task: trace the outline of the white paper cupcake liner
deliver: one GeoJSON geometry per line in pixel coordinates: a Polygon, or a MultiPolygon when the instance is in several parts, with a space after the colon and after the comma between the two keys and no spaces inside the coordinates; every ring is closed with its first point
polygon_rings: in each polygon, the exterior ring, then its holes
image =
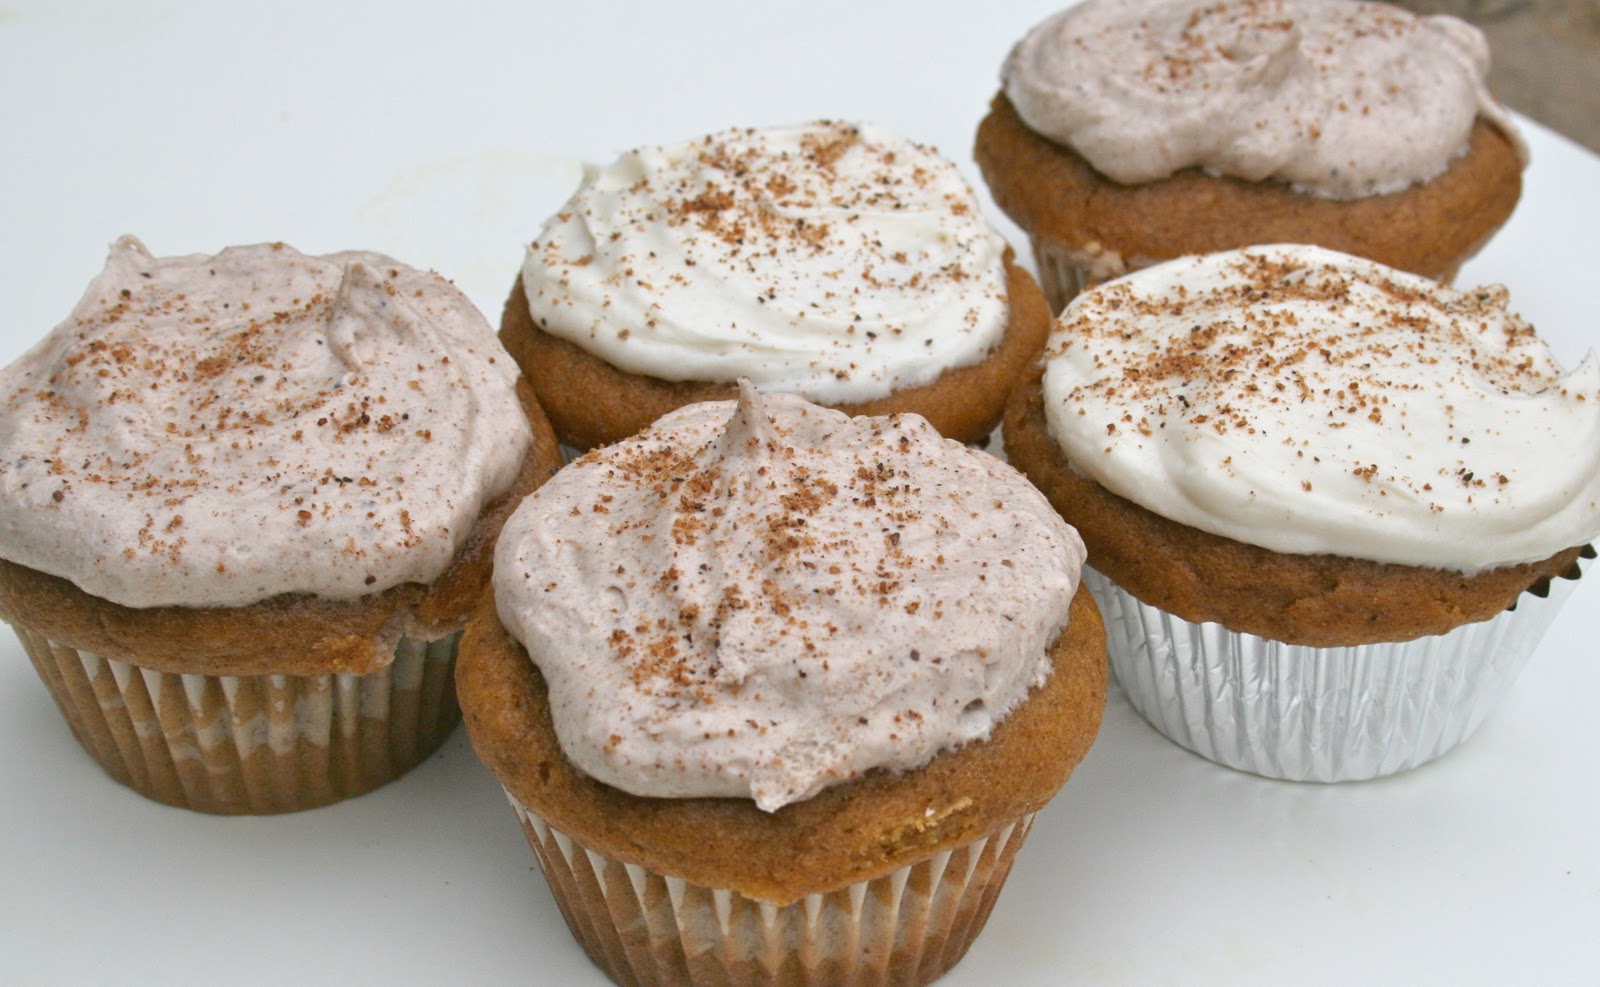
{"type": "Polygon", "coordinates": [[[1547,596],[1525,591],[1512,608],[1487,621],[1459,626],[1448,633],[1405,642],[1323,648],[1287,644],[1205,623],[1190,623],[1142,602],[1094,570],[1085,569],[1085,580],[1104,614],[1111,668],[1134,708],[1162,734],[1183,747],[1228,767],[1280,779],[1330,782],[1369,779],[1410,769],[1442,755],[1468,738],[1507,693],[1576,583],[1576,577],[1552,579],[1547,596]]]}
{"type": "Polygon", "coordinates": [[[459,632],[427,642],[402,639],[390,666],[369,674],[218,676],[163,673],[76,650],[18,626],[17,634],[81,744],[114,779],[157,801],[205,812],[235,814],[292,811],[327,804],[368,791],[396,778],[436,750],[459,720],[452,675],[459,632]]]}
{"type": "Polygon", "coordinates": [[[959,962],[984,925],[1033,819],[1032,813],[976,841],[913,863],[881,877],[779,906],[731,890],[708,888],[598,854],[546,822],[507,793],[568,927],[591,959],[618,984],[836,985],[927,984],[959,962]]]}
{"type": "Polygon", "coordinates": [[[1038,274],[1040,285],[1048,301],[1052,314],[1058,314],[1075,296],[1093,285],[1118,277],[1137,267],[1148,265],[1129,262],[1115,252],[1104,250],[1071,249],[1038,236],[1029,238],[1038,274]]]}

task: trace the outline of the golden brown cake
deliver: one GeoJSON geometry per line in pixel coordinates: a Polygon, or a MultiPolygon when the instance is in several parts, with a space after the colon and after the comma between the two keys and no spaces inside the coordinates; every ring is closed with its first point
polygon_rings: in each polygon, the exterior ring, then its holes
{"type": "Polygon", "coordinates": [[[976,201],[954,166],[928,149],[874,127],[822,122],[799,127],[728,131],[681,144],[630,151],[609,167],[595,170],[534,241],[503,313],[501,338],[533,384],[562,441],[581,450],[623,438],[684,403],[732,398],[739,377],[857,414],[919,413],[948,436],[972,442],[986,439],[997,424],[1010,386],[1041,348],[1049,317],[1033,277],[1012,263],[1009,248],[979,214],[976,201]]]}
{"type": "Polygon", "coordinates": [[[1462,624],[1490,619],[1510,607],[1522,593],[1573,571],[1584,546],[1572,546],[1536,562],[1506,566],[1468,575],[1436,568],[1372,561],[1331,554],[1299,555],[1282,553],[1214,534],[1167,519],[1113,493],[1074,470],[1048,432],[1038,378],[1022,384],[1013,395],[1004,423],[1006,454],[1080,531],[1096,570],[1144,602],[1194,623],[1223,623],[1229,628],[1263,637],[1321,647],[1404,640],[1445,633],[1462,624]]]}
{"type": "Polygon", "coordinates": [[[366,252],[308,258],[280,244],[231,248],[216,256],[156,258],[125,237],[70,318],[31,353],[5,369],[4,506],[0,506],[0,615],[12,624],[78,740],[113,778],[156,801],[216,813],[266,813],[308,808],[364,792],[397,777],[436,749],[458,720],[452,677],[456,640],[488,579],[495,537],[512,508],[560,465],[559,449],[537,403],[479,313],[445,280],[366,252]]]}
{"type": "Polygon", "coordinates": [[[1487,49],[1476,30],[1449,17],[1418,18],[1385,4],[1340,0],[1334,3],[1171,0],[1134,9],[1114,0],[1092,0],[1044,21],[1020,43],[1006,64],[1002,87],[978,130],[974,154],[997,204],[1030,235],[1046,294],[1056,312],[1081,288],[1169,258],[1264,243],[1314,243],[1446,282],[1503,225],[1519,200],[1526,150],[1506,114],[1482,88],[1487,49]]]}
{"type": "Polygon", "coordinates": [[[957,962],[980,930],[1034,815],[1057,791],[1093,742],[1105,701],[1104,632],[1092,599],[1077,586],[1078,541],[1031,486],[998,461],[941,438],[915,416],[852,419],[785,394],[759,398],[747,388],[738,401],[690,405],[634,437],[577,460],[513,516],[497,551],[495,593],[479,607],[463,640],[457,683],[473,746],[509,794],[569,927],[594,961],[619,983],[928,983],[957,962]]]}
{"type": "MultiPolygon", "coordinates": [[[[731,399],[738,391],[735,383],[667,380],[620,370],[577,345],[544,332],[534,324],[529,314],[521,280],[514,285],[503,314],[501,340],[539,390],[565,443],[582,451],[637,432],[659,417],[688,403],[731,399]]],[[[881,415],[904,411],[921,415],[948,437],[974,443],[986,440],[998,422],[1009,390],[1041,352],[1050,321],[1045,299],[1033,277],[1011,262],[1007,251],[1006,280],[1010,308],[1005,333],[993,350],[977,364],[946,370],[930,383],[904,387],[880,398],[834,405],[850,415],[881,415]]]]}
{"type": "Polygon", "coordinates": [[[1021,122],[1004,94],[998,94],[979,128],[975,154],[998,206],[1030,235],[1052,309],[1058,312],[1080,288],[1162,260],[1262,243],[1307,242],[1374,259],[1393,267],[1446,281],[1453,279],[1461,263],[1475,255],[1510,216],[1520,196],[1522,163],[1513,141],[1501,130],[1480,120],[1474,127],[1468,151],[1436,179],[1397,192],[1346,200],[1306,195],[1281,182],[1249,181],[1190,168],[1158,180],[1128,186],[1103,177],[1071,149],[1038,136],[1021,122]]]}
{"type": "Polygon", "coordinates": [[[524,649],[506,634],[489,599],[483,602],[463,641],[458,681],[475,749],[513,796],[552,826],[598,853],[711,888],[731,888],[752,899],[782,904],[876,878],[997,831],[1044,806],[1092,744],[1104,704],[1103,630],[1091,596],[1082,590],[1075,595],[1067,630],[1049,649],[1055,674],[986,740],[968,744],[911,773],[873,772],[775,813],[761,812],[748,798],[659,799],[635,796],[584,776],[561,753],[551,726],[544,680],[524,649]]]}

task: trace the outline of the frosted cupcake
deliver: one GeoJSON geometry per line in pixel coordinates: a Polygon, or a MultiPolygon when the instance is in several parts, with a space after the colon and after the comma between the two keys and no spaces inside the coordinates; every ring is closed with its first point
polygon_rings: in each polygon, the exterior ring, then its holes
{"type": "Polygon", "coordinates": [[[975,198],[955,167],[932,150],[873,126],[823,122],[800,126],[726,131],[678,144],[630,150],[608,166],[590,168],[580,188],[534,239],[504,312],[501,337],[533,385],[563,443],[582,449],[621,439],[685,403],[733,398],[738,377],[856,414],[920,413],[947,436],[969,441],[985,440],[998,422],[1009,388],[1042,347],[1049,316],[1033,278],[1011,263],[1007,244],[981,216],[975,198]]]}
{"type": "Polygon", "coordinates": [[[998,205],[1030,234],[1044,289],[1057,312],[1081,287],[1169,258],[1263,243],[1314,243],[1445,281],[1506,221],[1519,197],[1526,149],[1507,115],[1484,88],[1489,49],[1480,31],[1450,16],[1418,17],[1386,4],[1338,0],[1086,0],[1039,23],[1015,46],[1004,64],[1001,89],[977,133],[976,158],[998,205]]]}
{"type": "Polygon", "coordinates": [[[1007,454],[1082,532],[1098,575],[1088,577],[1106,614],[1112,667],[1136,708],[1169,737],[1221,763],[1280,778],[1339,780],[1385,775],[1430,760],[1466,738],[1510,686],[1577,573],[1577,562],[1600,529],[1600,372],[1592,357],[1565,373],[1497,287],[1461,292],[1357,258],[1305,246],[1271,246],[1172,261],[1090,290],[1069,305],[1054,329],[1042,378],[1014,394],[1004,426],[1007,454]]]}
{"type": "Polygon", "coordinates": [[[552,433],[483,316],[446,280],[368,252],[309,257],[281,244],[229,248],[216,256],[154,257],[132,237],[121,239],[71,315],[0,377],[0,615],[12,624],[78,740],[113,778],[158,801],[214,813],[264,813],[311,807],[363,792],[400,775],[435,749],[458,719],[451,672],[460,629],[487,581],[494,538],[513,505],[560,464],[552,433]]]}
{"type": "Polygon", "coordinates": [[[853,419],[790,395],[760,396],[746,386],[735,402],[696,403],[666,417],[645,432],[576,460],[516,511],[497,551],[493,592],[468,625],[457,678],[472,744],[506,789],[568,926],[594,961],[619,983],[927,983],[957,962],[980,930],[1032,820],[1090,746],[1105,703],[1104,633],[1091,597],[1078,589],[1082,543],[1029,483],[998,460],[941,437],[916,415],[853,419]]]}

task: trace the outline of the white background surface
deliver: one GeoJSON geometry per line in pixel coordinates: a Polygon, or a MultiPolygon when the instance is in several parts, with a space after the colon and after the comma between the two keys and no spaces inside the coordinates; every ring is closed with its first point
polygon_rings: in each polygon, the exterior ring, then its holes
{"type": "MultiPolygon", "coordinates": [[[[66,315],[119,233],[134,232],[157,254],[211,252],[229,244],[281,239],[309,252],[371,247],[453,277],[495,321],[528,239],[571,190],[583,161],[722,128],[827,117],[869,119],[940,148],[978,181],[969,146],[1008,45],[1055,3],[886,4],[816,0],[792,4],[453,3],[449,13],[412,4],[12,3],[0,7],[0,356],[6,363],[66,315]]],[[[1600,577],[1582,584],[1505,705],[1468,744],[1399,779],[1333,787],[1270,782],[1211,765],[1163,741],[1114,692],[1096,748],[1039,822],[985,933],[945,984],[1600,983],[1600,716],[1594,620],[1600,577]]],[[[154,805],[109,781],[76,745],[14,639],[0,641],[0,980],[16,984],[279,983],[605,983],[567,935],[505,802],[458,732],[440,753],[404,779],[358,800],[286,817],[219,819],[154,805]]],[[[1531,125],[1534,160],[1518,214],[1460,281],[1501,281],[1565,362],[1575,362],[1600,334],[1600,160],[1531,125]]]]}

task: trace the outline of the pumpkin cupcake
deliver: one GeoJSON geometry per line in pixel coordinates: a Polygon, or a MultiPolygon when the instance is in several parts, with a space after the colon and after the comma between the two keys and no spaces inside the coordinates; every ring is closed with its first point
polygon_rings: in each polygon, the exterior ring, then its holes
{"type": "Polygon", "coordinates": [[[1091,745],[1105,702],[1104,634],[1092,598],[1077,585],[1082,543],[1020,475],[994,458],[941,437],[916,415],[853,419],[786,394],[759,396],[746,385],[737,401],[689,405],[634,437],[579,458],[516,511],[497,550],[494,590],[468,626],[457,677],[472,744],[506,789],[568,926],[595,962],[619,983],[928,983],[957,962],[982,926],[1032,819],[1091,745]]]}
{"type": "Polygon", "coordinates": [[[1497,287],[1462,292],[1349,255],[1293,244],[1174,260],[1089,290],[1070,303],[1053,332],[1043,374],[1013,395],[1004,427],[1007,455],[1082,532],[1097,573],[1088,577],[1107,616],[1112,667],[1136,708],[1167,736],[1220,763],[1271,776],[1332,781],[1378,776],[1421,764],[1465,740],[1510,686],[1572,583],[1600,527],[1600,371],[1592,358],[1565,373],[1497,287]]]}
{"type": "Polygon", "coordinates": [[[534,240],[504,311],[501,338],[533,385],[562,442],[582,450],[632,435],[668,411],[695,401],[732,399],[739,377],[858,415],[916,411],[947,436],[973,442],[986,439],[997,424],[1011,385],[1041,350],[1049,316],[1033,278],[1012,263],[1008,246],[982,217],[972,192],[955,167],[932,150],[873,126],[820,122],[801,126],[730,130],[674,145],[629,150],[609,166],[591,168],[581,186],[534,240]]]}
{"type": "Polygon", "coordinates": [[[281,244],[233,247],[214,256],[154,257],[131,236],[115,243],[105,268],[64,323],[0,374],[0,615],[12,624],[79,741],[112,777],[155,800],[213,813],[262,813],[308,808],[367,791],[405,772],[437,747],[458,719],[451,674],[459,632],[487,580],[494,538],[511,508],[559,465],[559,451],[530,391],[476,309],[447,281],[371,252],[309,257],[281,244]]]}
{"type": "Polygon", "coordinates": [[[1507,220],[1519,197],[1526,150],[1508,115],[1484,88],[1489,48],[1478,29],[1449,16],[1418,17],[1391,5],[1353,0],[1086,0],[1039,23],[1015,46],[1004,64],[1001,89],[978,131],[975,155],[995,200],[1030,236],[1042,283],[1056,312],[1082,287],[1170,258],[1263,243],[1300,242],[1317,244],[1445,281],[1507,220]]]}

